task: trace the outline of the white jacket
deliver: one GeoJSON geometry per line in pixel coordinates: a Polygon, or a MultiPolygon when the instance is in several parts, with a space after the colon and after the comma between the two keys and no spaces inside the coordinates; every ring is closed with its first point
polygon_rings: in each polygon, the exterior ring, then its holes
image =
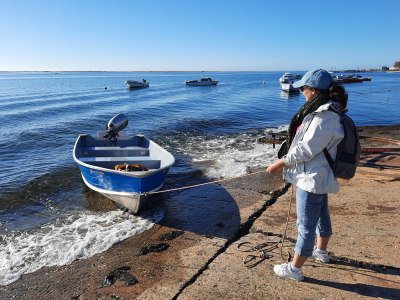
{"type": "Polygon", "coordinates": [[[326,147],[333,160],[335,160],[337,151],[337,146],[344,136],[344,131],[343,126],[340,122],[340,116],[334,112],[328,110],[330,106],[335,109],[334,102],[329,102],[321,106],[314,112],[306,116],[302,123],[300,128],[295,136],[288,152],[283,158],[283,160],[286,166],[283,170],[283,179],[297,186],[306,191],[318,194],[335,193],[339,191],[339,185],[327,160],[322,150],[326,147]]]}

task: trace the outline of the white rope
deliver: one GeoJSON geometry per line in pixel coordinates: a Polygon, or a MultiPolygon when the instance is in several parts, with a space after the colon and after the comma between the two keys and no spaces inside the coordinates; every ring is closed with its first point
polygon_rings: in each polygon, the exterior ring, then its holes
{"type": "Polygon", "coordinates": [[[145,193],[145,195],[156,194],[174,191],[192,188],[211,184],[215,184],[221,182],[232,180],[240,178],[254,175],[266,172],[266,168],[265,170],[240,176],[236,177],[223,179],[215,181],[208,182],[206,183],[189,186],[178,188],[160,191],[153,192],[149,193],[145,193]]]}

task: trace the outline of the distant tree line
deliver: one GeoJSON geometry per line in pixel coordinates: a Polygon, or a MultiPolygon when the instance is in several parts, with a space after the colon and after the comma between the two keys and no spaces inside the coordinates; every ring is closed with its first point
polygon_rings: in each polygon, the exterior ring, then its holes
{"type": "Polygon", "coordinates": [[[396,61],[398,62],[395,62],[394,67],[396,68],[400,68],[400,61],[396,61]]]}

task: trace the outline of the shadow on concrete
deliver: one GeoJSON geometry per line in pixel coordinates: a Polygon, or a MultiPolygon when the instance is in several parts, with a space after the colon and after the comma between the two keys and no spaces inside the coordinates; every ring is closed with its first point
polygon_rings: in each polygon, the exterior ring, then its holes
{"type": "Polygon", "coordinates": [[[150,206],[157,205],[164,211],[164,218],[158,224],[164,226],[195,233],[198,235],[205,235],[211,237],[217,237],[227,239],[231,238],[237,232],[240,227],[240,213],[239,208],[235,200],[225,188],[217,184],[211,184],[203,186],[172,193],[167,193],[155,196],[145,204],[150,206]]]}
{"type": "MultiPolygon", "coordinates": [[[[363,296],[378,297],[385,299],[399,299],[400,290],[395,288],[391,288],[383,286],[365,284],[363,283],[343,283],[328,281],[307,277],[306,280],[308,283],[330,287],[345,291],[353,292],[363,296]]],[[[373,280],[387,282],[387,286],[395,283],[399,283],[399,281],[388,280],[375,275],[379,273],[393,276],[399,278],[400,274],[400,270],[389,268],[380,268],[355,264],[353,263],[335,260],[331,260],[332,263],[320,265],[322,266],[320,267],[332,269],[332,271],[340,269],[341,270],[362,276],[369,277],[373,280]]]]}
{"type": "Polygon", "coordinates": [[[398,289],[366,284],[360,283],[351,284],[349,283],[341,283],[329,281],[325,281],[317,279],[311,278],[307,278],[307,282],[313,284],[330,287],[335,289],[347,291],[359,294],[359,295],[379,298],[386,299],[399,299],[399,291],[398,289]]]}

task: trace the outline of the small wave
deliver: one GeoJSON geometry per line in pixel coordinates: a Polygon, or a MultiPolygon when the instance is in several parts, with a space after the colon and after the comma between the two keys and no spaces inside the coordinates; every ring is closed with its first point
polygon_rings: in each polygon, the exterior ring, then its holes
{"type": "Polygon", "coordinates": [[[159,211],[148,211],[140,216],[136,216],[119,211],[113,211],[105,213],[96,213],[74,214],[63,220],[45,225],[38,229],[27,232],[20,232],[8,235],[0,235],[0,243],[2,250],[2,255],[0,259],[0,285],[7,285],[19,279],[21,275],[33,272],[45,266],[58,266],[67,265],[78,259],[83,259],[105,251],[113,245],[133,236],[141,233],[153,227],[155,223],[163,219],[163,213],[159,211]]]}
{"type": "Polygon", "coordinates": [[[174,140],[174,150],[184,157],[186,157],[193,166],[203,171],[204,175],[212,179],[231,178],[247,174],[250,169],[267,167],[278,158],[276,156],[279,147],[273,148],[272,145],[257,145],[255,141],[257,137],[266,136],[269,131],[280,131],[287,128],[283,126],[278,128],[268,128],[262,131],[258,131],[229,135],[217,135],[213,134],[205,135],[190,135],[183,133],[179,133],[169,140],[174,140]]]}

